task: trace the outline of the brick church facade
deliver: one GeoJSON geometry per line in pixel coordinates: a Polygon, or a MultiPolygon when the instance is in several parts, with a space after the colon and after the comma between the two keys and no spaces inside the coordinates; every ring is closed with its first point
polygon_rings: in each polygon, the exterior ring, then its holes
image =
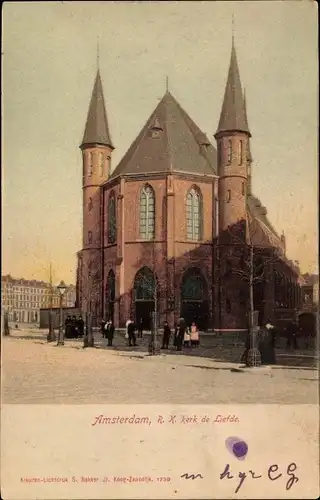
{"type": "Polygon", "coordinates": [[[113,318],[116,327],[122,327],[129,317],[137,321],[142,319],[146,329],[150,326],[150,313],[156,308],[160,324],[167,319],[171,326],[183,315],[189,324],[194,319],[202,330],[212,328],[222,331],[246,329],[249,294],[248,280],[251,268],[254,281],[254,307],[259,313],[260,321],[273,320],[277,311],[283,310],[290,316],[299,305],[301,295],[298,283],[299,271],[285,256],[285,235],[279,236],[267,218],[267,210],[253,194],[251,188],[251,135],[248,124],[245,96],[241,84],[235,48],[233,42],[230,64],[220,118],[213,145],[168,90],[116,168],[111,172],[111,161],[114,148],[108,122],[100,74],[98,69],[92,95],[81,147],[83,162],[83,237],[82,250],[78,252],[77,281],[77,300],[83,312],[91,312],[96,323],[102,319],[113,318]],[[249,262],[250,251],[250,245],[253,249],[253,262],[249,262]]]}

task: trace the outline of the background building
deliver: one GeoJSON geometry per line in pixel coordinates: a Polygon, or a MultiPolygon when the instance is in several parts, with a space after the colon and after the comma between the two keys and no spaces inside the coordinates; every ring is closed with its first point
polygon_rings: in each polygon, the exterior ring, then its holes
{"type": "Polygon", "coordinates": [[[246,329],[248,324],[249,278],[251,270],[254,277],[254,307],[259,313],[259,322],[283,316],[290,318],[301,299],[299,283],[299,269],[286,257],[285,236],[277,234],[267,217],[267,210],[252,192],[252,176],[251,133],[248,125],[246,100],[241,84],[235,48],[233,43],[229,70],[218,127],[215,134],[216,148],[168,90],[116,168],[111,170],[112,153],[114,148],[109,129],[100,74],[98,69],[91,99],[81,148],[83,163],[83,238],[82,249],[78,254],[77,283],[77,302],[83,312],[91,312],[98,323],[102,316],[113,318],[116,326],[123,326],[129,317],[143,321],[145,328],[150,327],[150,313],[156,306],[160,321],[168,320],[172,327],[181,315],[190,323],[195,320],[201,329],[213,328],[222,331],[246,329]],[[251,244],[254,250],[252,263],[250,257],[251,244]]]}
{"type": "MultiPolygon", "coordinates": [[[[19,279],[14,278],[9,275],[1,276],[1,300],[2,310],[7,310],[9,314],[9,321],[20,323],[38,323],[40,320],[40,308],[49,308],[52,300],[52,307],[59,307],[59,294],[57,288],[43,281],[19,279]]],[[[69,285],[65,293],[64,304],[67,307],[74,307],[76,291],[74,285],[69,285]]]]}

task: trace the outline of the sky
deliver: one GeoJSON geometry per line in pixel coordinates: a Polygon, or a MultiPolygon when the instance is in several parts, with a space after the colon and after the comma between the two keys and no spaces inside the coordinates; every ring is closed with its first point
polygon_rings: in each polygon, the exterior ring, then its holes
{"type": "Polygon", "coordinates": [[[217,2],[28,2],[3,4],[2,111],[2,274],[10,273],[15,277],[34,278],[48,280],[50,260],[54,270],[54,281],[75,282],[76,253],[81,247],[82,201],[82,161],[79,149],[97,68],[97,41],[99,37],[99,63],[112,139],[116,148],[112,157],[112,166],[116,166],[165,92],[167,75],[170,91],[196,123],[212,140],[218,124],[230,58],[233,15],[235,40],[241,79],[246,92],[253,161],[253,191],[267,208],[269,219],[280,234],[283,229],[286,235],[288,258],[299,261],[302,272],[317,272],[318,252],[318,172],[317,168],[318,72],[317,11],[315,1],[217,2]]]}

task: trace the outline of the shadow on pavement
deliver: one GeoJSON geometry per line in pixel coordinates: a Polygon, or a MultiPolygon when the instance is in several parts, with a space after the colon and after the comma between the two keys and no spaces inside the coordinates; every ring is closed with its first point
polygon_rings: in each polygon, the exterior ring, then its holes
{"type": "MultiPolygon", "coordinates": [[[[188,348],[183,348],[182,351],[177,351],[173,345],[169,345],[169,349],[161,350],[161,354],[169,356],[186,356],[189,358],[200,358],[215,362],[240,364],[242,355],[244,351],[244,343],[238,340],[234,342],[229,339],[224,339],[220,337],[208,336],[202,336],[200,347],[188,348]]],[[[317,366],[317,362],[314,349],[304,350],[296,350],[292,351],[286,350],[281,344],[276,350],[277,364],[290,369],[315,369],[317,366]]],[[[104,346],[102,337],[100,335],[100,341],[103,348],[123,352],[122,356],[132,353],[134,357],[144,357],[141,353],[148,354],[148,346],[150,337],[147,333],[143,338],[137,338],[137,346],[133,347],[128,346],[123,334],[116,333],[112,347],[104,346]]],[[[284,339],[279,339],[279,343],[284,339]]],[[[96,341],[100,342],[97,337],[96,341]]]]}

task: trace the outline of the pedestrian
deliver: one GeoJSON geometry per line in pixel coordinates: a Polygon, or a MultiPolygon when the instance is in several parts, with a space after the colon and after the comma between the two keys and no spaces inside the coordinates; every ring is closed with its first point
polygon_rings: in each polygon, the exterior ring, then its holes
{"type": "Polygon", "coordinates": [[[76,338],[77,336],[77,320],[75,315],[73,315],[71,321],[71,332],[72,338],[76,338]]]}
{"type": "Polygon", "coordinates": [[[115,328],[111,319],[105,324],[106,337],[108,340],[108,346],[112,346],[112,342],[113,342],[115,328]]]}
{"type": "MultiPolygon", "coordinates": [[[[131,319],[128,319],[126,322],[126,326],[125,324],[126,328],[125,337],[128,341],[129,338],[128,329],[129,324],[131,323],[131,319]]],[[[129,340],[128,343],[129,345],[129,340]]]]}
{"type": "Polygon", "coordinates": [[[136,346],[136,336],[135,334],[136,326],[134,322],[130,320],[130,322],[128,325],[128,336],[129,346],[136,346]]]}
{"type": "Polygon", "coordinates": [[[143,338],[143,320],[141,317],[138,325],[138,338],[143,338]]]}
{"type": "Polygon", "coordinates": [[[105,330],[106,320],[105,322],[104,317],[101,321],[101,323],[100,330],[103,337],[105,337],[105,330]]]}
{"type": "Polygon", "coordinates": [[[261,363],[264,365],[271,365],[276,364],[276,359],[274,345],[274,335],[273,331],[274,327],[270,322],[267,322],[264,327],[262,327],[259,331],[258,348],[260,352],[261,356],[261,363]]]}
{"type": "Polygon", "coordinates": [[[83,337],[84,333],[84,322],[81,315],[79,315],[79,317],[77,321],[78,327],[78,335],[81,337],[83,337]]]}
{"type": "Polygon", "coordinates": [[[179,323],[178,331],[176,339],[176,345],[177,351],[181,351],[182,349],[182,344],[184,339],[185,329],[186,331],[186,326],[184,318],[181,318],[180,317],[178,325],[179,323]]]}
{"type": "Polygon", "coordinates": [[[191,330],[190,338],[191,342],[191,347],[195,347],[199,346],[199,331],[194,321],[193,323],[192,321],[191,330]]]}
{"type": "Polygon", "coordinates": [[[190,347],[190,339],[191,337],[190,332],[190,328],[189,327],[185,328],[184,336],[183,341],[184,348],[185,347],[190,347]]]}
{"type": "Polygon", "coordinates": [[[170,339],[171,331],[171,330],[167,321],[165,321],[163,331],[162,345],[162,349],[168,349],[170,339]]]}
{"type": "Polygon", "coordinates": [[[65,337],[67,338],[71,338],[72,336],[71,326],[72,324],[71,316],[69,315],[68,315],[65,321],[65,337]]]}
{"type": "Polygon", "coordinates": [[[177,341],[179,329],[179,325],[177,322],[174,329],[174,333],[173,346],[176,347],[177,347],[177,341]]]}
{"type": "Polygon", "coordinates": [[[293,347],[293,349],[297,349],[298,347],[297,342],[297,338],[298,328],[296,323],[293,319],[287,326],[286,331],[287,340],[286,345],[287,348],[293,347]]]}

